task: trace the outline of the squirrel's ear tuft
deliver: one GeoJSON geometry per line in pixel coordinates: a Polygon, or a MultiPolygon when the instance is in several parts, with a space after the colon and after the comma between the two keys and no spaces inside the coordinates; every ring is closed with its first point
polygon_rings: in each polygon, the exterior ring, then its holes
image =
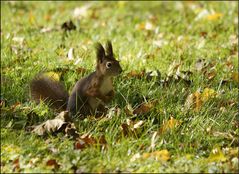
{"type": "Polygon", "coordinates": [[[98,61],[102,62],[105,56],[105,51],[102,45],[98,42],[95,44],[96,54],[96,56],[98,61]]]}
{"type": "Polygon", "coordinates": [[[108,40],[106,43],[106,52],[107,56],[113,57],[113,50],[111,41],[108,40]]]}

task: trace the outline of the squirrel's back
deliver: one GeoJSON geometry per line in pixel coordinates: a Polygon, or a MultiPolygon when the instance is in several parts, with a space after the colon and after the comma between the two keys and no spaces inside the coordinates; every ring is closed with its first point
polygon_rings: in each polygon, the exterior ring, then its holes
{"type": "Polygon", "coordinates": [[[69,97],[68,92],[67,92],[62,84],[48,77],[41,75],[39,75],[31,81],[30,86],[30,90],[32,99],[39,103],[40,101],[41,100],[42,100],[47,103],[50,103],[52,108],[59,110],[65,110],[67,106],[68,98],[69,97]]]}

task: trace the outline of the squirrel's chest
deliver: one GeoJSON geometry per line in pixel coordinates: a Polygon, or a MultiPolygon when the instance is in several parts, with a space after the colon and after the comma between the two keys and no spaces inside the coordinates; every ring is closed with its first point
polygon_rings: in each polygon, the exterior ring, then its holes
{"type": "Polygon", "coordinates": [[[112,89],[113,91],[113,86],[111,78],[106,78],[108,79],[104,79],[102,82],[99,91],[100,89],[101,94],[105,95],[108,94],[112,89]]]}
{"type": "MultiPolygon", "coordinates": [[[[109,77],[108,79],[104,79],[101,84],[99,90],[102,95],[106,95],[111,91],[113,90],[113,86],[112,81],[109,77]]],[[[89,103],[92,109],[94,110],[100,105],[98,104],[103,104],[102,101],[98,100],[100,99],[94,98],[90,98],[89,101],[89,103]]]]}

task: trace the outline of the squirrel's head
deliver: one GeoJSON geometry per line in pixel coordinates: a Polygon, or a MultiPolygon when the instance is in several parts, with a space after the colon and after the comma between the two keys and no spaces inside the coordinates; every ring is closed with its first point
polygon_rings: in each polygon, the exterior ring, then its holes
{"type": "Polygon", "coordinates": [[[119,63],[120,62],[116,60],[114,56],[113,51],[112,45],[110,41],[107,41],[106,43],[105,50],[103,47],[100,43],[96,43],[95,46],[96,50],[97,64],[97,71],[104,75],[109,76],[114,76],[119,75],[122,71],[122,69],[119,63]]]}

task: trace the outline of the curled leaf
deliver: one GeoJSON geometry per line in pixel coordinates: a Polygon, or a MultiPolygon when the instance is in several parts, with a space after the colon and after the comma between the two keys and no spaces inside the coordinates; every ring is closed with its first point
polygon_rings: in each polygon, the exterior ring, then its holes
{"type": "Polygon", "coordinates": [[[63,111],[56,117],[54,119],[48,120],[41,124],[37,126],[34,126],[34,129],[31,131],[34,133],[41,136],[52,133],[65,132],[65,130],[68,126],[68,124],[74,124],[69,122],[70,119],[67,111],[63,111]]]}

